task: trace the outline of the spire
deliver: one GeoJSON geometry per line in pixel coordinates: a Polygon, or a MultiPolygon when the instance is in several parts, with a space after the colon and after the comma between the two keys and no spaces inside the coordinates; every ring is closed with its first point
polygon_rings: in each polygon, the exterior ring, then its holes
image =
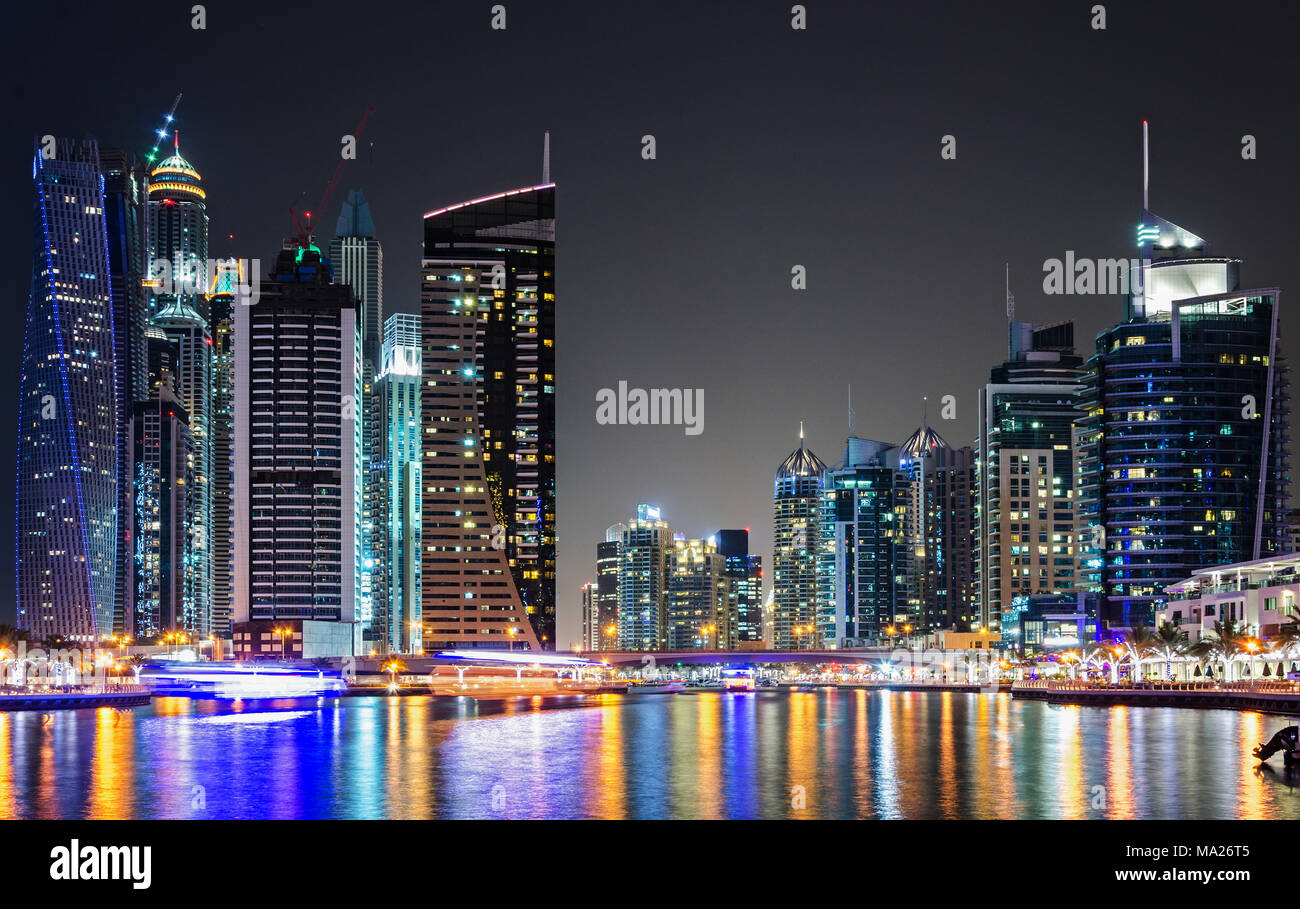
{"type": "Polygon", "coordinates": [[[545,131],[544,136],[543,167],[542,178],[542,184],[550,184],[550,148],[549,131],[545,131]]]}
{"type": "Polygon", "coordinates": [[[174,142],[174,146],[176,154],[179,155],[179,128],[173,130],[174,142]]]}
{"type": "Polygon", "coordinates": [[[1144,119],[1143,124],[1143,207],[1144,211],[1149,210],[1149,136],[1148,121],[1144,119]]]}
{"type": "Polygon", "coordinates": [[[848,404],[849,426],[849,436],[852,437],[855,435],[855,415],[852,404],[851,383],[848,387],[848,404]]]}
{"type": "Polygon", "coordinates": [[[1010,290],[1009,279],[1009,263],[1006,263],[1006,283],[1005,288],[1007,317],[1009,322],[1014,320],[1015,307],[1014,298],[1010,290]]]}
{"type": "Polygon", "coordinates": [[[799,440],[800,438],[800,449],[804,448],[803,447],[804,435],[804,426],[803,421],[800,421],[799,440]]]}
{"type": "Polygon", "coordinates": [[[923,433],[928,431],[928,396],[922,396],[922,427],[923,433]]]}

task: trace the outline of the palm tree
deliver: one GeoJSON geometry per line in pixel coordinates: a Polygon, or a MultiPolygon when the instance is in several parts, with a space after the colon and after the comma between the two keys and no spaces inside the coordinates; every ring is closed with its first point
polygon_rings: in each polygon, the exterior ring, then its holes
{"type": "Polygon", "coordinates": [[[1131,662],[1131,680],[1136,682],[1141,679],[1142,665],[1156,648],[1156,639],[1144,626],[1138,625],[1130,629],[1122,644],[1131,662]]]}
{"type": "Polygon", "coordinates": [[[1171,677],[1172,662],[1174,658],[1184,653],[1188,645],[1187,635],[1166,620],[1160,623],[1151,639],[1151,649],[1160,658],[1164,660],[1165,668],[1165,681],[1169,681],[1171,677]]]}
{"type": "Polygon", "coordinates": [[[1199,658],[1222,663],[1224,668],[1223,679],[1231,682],[1231,667],[1243,653],[1247,651],[1248,636],[1241,633],[1235,622],[1228,620],[1215,621],[1212,632],[1214,636],[1205,638],[1188,648],[1189,653],[1199,658]]]}

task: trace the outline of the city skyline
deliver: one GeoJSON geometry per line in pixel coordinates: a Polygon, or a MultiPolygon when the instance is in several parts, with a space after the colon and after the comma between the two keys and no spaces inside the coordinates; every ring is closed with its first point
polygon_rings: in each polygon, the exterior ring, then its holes
{"type": "MultiPolygon", "coordinates": [[[[565,191],[559,278],[558,450],[560,647],[578,637],[579,586],[592,577],[591,548],[605,526],[641,501],[656,501],[684,527],[752,527],[751,551],[771,558],[767,512],[772,468],[793,445],[801,419],[814,452],[838,451],[847,427],[847,387],[851,384],[863,434],[899,440],[916,427],[921,397],[957,396],[957,420],[934,425],[952,446],[969,445],[976,437],[975,392],[1004,351],[1004,262],[1010,262],[1018,319],[1039,323],[1074,319],[1079,351],[1114,321],[1119,297],[1043,296],[1042,264],[1071,250],[1093,257],[1130,255],[1139,202],[1140,150],[1135,124],[1152,119],[1152,207],[1207,234],[1269,285],[1296,286],[1276,188],[1295,186],[1282,163],[1292,127],[1267,119],[1268,96],[1251,94],[1246,78],[1231,73],[1196,97],[1147,102],[1128,91],[1126,72],[1094,72],[1093,63],[1141,52],[1169,55],[1212,46],[1209,37],[1177,23],[1158,33],[1149,11],[1129,11],[1101,36],[1087,30],[1081,14],[1026,8],[1004,18],[955,9],[934,33],[939,47],[969,26],[994,50],[1015,47],[1023,67],[1043,66],[1038,36],[1090,68],[1051,87],[1008,81],[1019,69],[1007,62],[955,89],[956,64],[941,57],[910,87],[888,76],[867,123],[784,136],[765,111],[775,99],[815,113],[855,110],[854,95],[836,88],[824,99],[799,94],[806,84],[746,71],[708,83],[737,96],[731,109],[676,110],[680,80],[700,75],[691,64],[666,84],[643,85],[595,44],[611,83],[489,129],[492,154],[455,149],[408,131],[398,90],[413,72],[376,63],[374,87],[303,101],[310,123],[282,133],[233,127],[234,112],[245,106],[252,121],[275,124],[276,102],[241,89],[237,74],[187,72],[184,79],[127,72],[123,80],[141,88],[120,99],[54,73],[15,99],[25,135],[79,134],[89,126],[107,142],[139,147],[178,86],[187,93],[179,111],[187,154],[200,163],[211,192],[212,255],[268,256],[288,230],[284,213],[299,188],[313,200],[328,178],[338,141],[369,102],[378,110],[341,189],[363,187],[384,230],[389,276],[386,297],[397,311],[415,312],[418,267],[391,265],[419,256],[418,215],[429,208],[537,182],[541,134],[551,129],[555,179],[565,191]],[[703,387],[710,405],[702,437],[683,437],[679,427],[600,427],[593,418],[595,392],[622,379],[641,386],[703,387]],[[994,112],[986,124],[960,110],[961,98],[989,92],[990,80],[1020,108],[1043,111],[1028,123],[994,112]],[[609,295],[651,242],[662,243],[669,273],[609,295]],[[696,209],[733,212],[706,268],[696,253],[719,232],[681,214],[696,209]],[[1208,129],[1197,111],[1214,101],[1228,102],[1234,122],[1208,129]],[[610,105],[619,91],[633,102],[592,125],[581,114],[610,105]],[[1260,159],[1240,159],[1240,137],[1259,133],[1260,159]],[[649,132],[658,138],[658,159],[643,161],[638,140],[649,132]],[[939,158],[940,138],[951,133],[959,141],[956,161],[939,158]],[[790,289],[790,268],[807,267],[808,291],[790,289]],[[799,307],[807,328],[782,328],[790,307],[799,307]],[[760,180],[768,182],[761,206],[745,199],[760,180]],[[942,276],[925,264],[946,243],[942,276]],[[905,175],[884,187],[871,171],[905,175]],[[861,291],[864,264],[871,284],[890,293],[861,291]],[[863,200],[859,211],[839,204],[845,197],[863,200]],[[736,88],[761,85],[762,98],[736,88]]],[[[813,10],[808,35],[791,35],[783,13],[766,23],[698,10],[701,40],[737,33],[746,59],[765,46],[849,85],[862,81],[834,60],[838,32],[915,34],[914,14],[890,10],[867,25],[853,12],[813,10]]],[[[560,41],[576,10],[562,7],[546,17],[513,8],[504,43],[541,30],[560,41]]],[[[6,294],[24,300],[29,229],[23,224],[7,250],[6,294]]],[[[1256,34],[1267,13],[1251,9],[1223,26],[1227,34],[1256,34]]],[[[6,192],[12,205],[22,163],[7,168],[6,192]]],[[[465,29],[487,27],[467,11],[449,19],[465,29]]],[[[480,90],[485,98],[509,96],[495,76],[480,90]]],[[[563,85],[573,72],[558,61],[548,77],[563,85]]],[[[644,40],[669,34],[657,14],[644,40]]]]}

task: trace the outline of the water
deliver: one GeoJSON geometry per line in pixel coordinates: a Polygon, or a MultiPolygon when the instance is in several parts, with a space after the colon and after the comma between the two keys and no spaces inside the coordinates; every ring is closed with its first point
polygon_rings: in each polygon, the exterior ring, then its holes
{"type": "Polygon", "coordinates": [[[1299,818],[1300,793],[1275,756],[1276,771],[1259,771],[1248,750],[1294,719],[1248,712],[1159,708],[1078,708],[983,694],[816,691],[574,697],[564,706],[525,700],[494,704],[417,697],[245,703],[159,699],[147,708],[0,714],[0,817],[9,818],[785,818],[1299,818]]]}

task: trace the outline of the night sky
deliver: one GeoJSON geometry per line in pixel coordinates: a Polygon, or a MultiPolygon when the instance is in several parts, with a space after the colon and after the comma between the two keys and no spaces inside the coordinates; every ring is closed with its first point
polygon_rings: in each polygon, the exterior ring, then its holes
{"type": "MultiPolygon", "coordinates": [[[[191,29],[191,0],[142,4],[24,4],[8,12],[5,141],[0,143],[1,287],[11,326],[0,334],[0,357],[16,390],[32,249],[30,157],[36,135],[85,136],[144,152],[178,90],[182,152],[204,176],[214,255],[272,258],[289,230],[288,208],[301,194],[314,210],[334,169],[341,141],[371,104],[377,109],[320,225],[327,240],[347,189],[364,188],[385,253],[385,311],[417,311],[423,211],[540,181],[543,131],[550,130],[557,195],[557,351],[560,646],[579,637],[579,585],[594,576],[594,545],[641,500],[659,503],[674,528],[693,536],[746,525],[770,580],[772,475],[806,423],[808,446],[830,463],[842,455],[850,383],[860,436],[899,442],[919,425],[922,396],[930,396],[932,425],[954,446],[971,443],[976,431],[976,391],[1006,350],[1003,262],[1010,263],[1017,319],[1074,320],[1080,349],[1122,313],[1118,297],[1043,296],[1043,262],[1073,249],[1078,257],[1133,256],[1141,201],[1141,119],[1151,120],[1151,209],[1209,239],[1211,252],[1244,257],[1243,285],[1300,288],[1293,218],[1297,200],[1294,54],[1300,4],[1106,2],[1107,30],[1091,29],[1092,3],[807,3],[807,30],[791,30],[791,2],[506,2],[507,30],[492,31],[490,0],[421,3],[207,3],[207,31],[191,29]],[[681,426],[597,426],[594,394],[622,380],[639,387],[704,388],[704,433],[688,437],[681,426]],[[957,420],[937,421],[937,401],[955,394],[957,420]],[[1241,160],[1242,135],[1257,137],[1258,160],[1241,160]],[[956,136],[957,160],[940,159],[940,138],[956,136]],[[807,290],[791,290],[792,266],[807,267],[807,290]],[[655,135],[658,159],[642,160],[641,136],[655,135]]],[[[13,621],[12,524],[0,532],[0,621],[13,621]]],[[[14,433],[0,430],[0,501],[13,502],[14,433]]],[[[15,426],[14,394],[0,396],[0,427],[15,426]]],[[[1283,345],[1295,336],[1283,308],[1283,345]]]]}

